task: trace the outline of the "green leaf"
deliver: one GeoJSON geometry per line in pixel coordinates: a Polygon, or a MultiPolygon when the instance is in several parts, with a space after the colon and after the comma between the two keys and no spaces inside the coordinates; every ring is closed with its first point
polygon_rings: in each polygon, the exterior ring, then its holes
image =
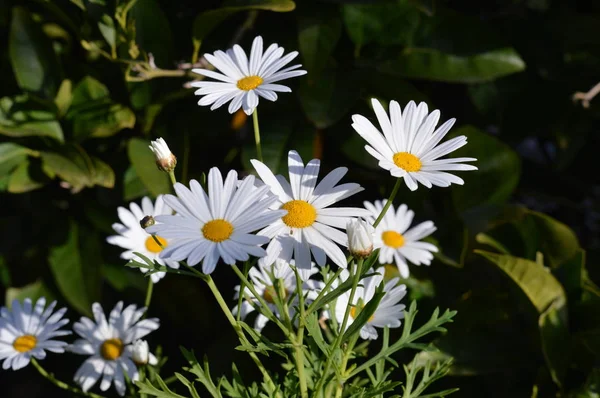
{"type": "Polygon", "coordinates": [[[101,283],[100,248],[98,237],[86,230],[81,230],[75,222],[70,221],[67,239],[63,244],[51,248],[48,260],[57,285],[60,291],[69,304],[83,314],[91,315],[91,304],[99,300],[101,283]]]}
{"type": "Polygon", "coordinates": [[[554,276],[543,266],[535,262],[520,258],[508,255],[503,255],[475,249],[475,253],[479,254],[496,265],[512,279],[526,295],[530,301],[540,314],[544,313],[553,305],[557,305],[562,302],[566,302],[566,295],[562,286],[554,276]]]}
{"type": "Polygon", "coordinates": [[[396,60],[390,61],[381,66],[383,71],[407,78],[421,79],[453,83],[476,83],[488,81],[525,70],[525,63],[513,48],[504,48],[485,52],[474,55],[464,56],[449,54],[434,49],[422,48],[407,48],[396,60]]]}
{"type": "Polygon", "coordinates": [[[12,301],[16,299],[22,302],[26,298],[30,298],[34,302],[41,297],[45,297],[47,303],[52,302],[55,298],[53,294],[47,287],[42,280],[37,280],[37,281],[19,288],[11,287],[6,290],[5,297],[5,303],[10,306],[12,303],[12,301]]]}
{"type": "Polygon", "coordinates": [[[104,265],[103,270],[103,274],[106,281],[117,291],[122,292],[131,287],[141,292],[144,292],[147,286],[147,282],[141,272],[133,272],[124,265],[104,265]]]}
{"type": "Polygon", "coordinates": [[[341,36],[342,28],[340,20],[337,12],[321,6],[319,13],[309,12],[300,13],[298,20],[299,28],[298,40],[300,53],[303,59],[303,66],[308,72],[309,78],[313,78],[318,76],[327,64],[331,55],[341,36]]]}
{"type": "Polygon", "coordinates": [[[7,190],[11,193],[22,193],[31,191],[39,188],[45,185],[43,184],[45,183],[34,180],[31,176],[30,173],[30,163],[27,159],[19,165],[10,175],[8,181],[8,185],[7,190]]]}
{"type": "Polygon", "coordinates": [[[34,101],[27,95],[21,95],[13,98],[5,97],[0,99],[0,133],[11,137],[44,136],[52,138],[60,142],[64,141],[63,133],[60,125],[56,118],[54,111],[49,109],[38,101],[34,101]]]}
{"type": "Polygon", "coordinates": [[[155,196],[172,192],[168,174],[157,169],[155,156],[149,148],[150,142],[142,139],[134,138],[129,141],[128,148],[128,153],[129,159],[136,173],[150,193],[155,196]]]}
{"type": "Polygon", "coordinates": [[[134,170],[133,166],[129,166],[125,172],[123,178],[123,200],[128,202],[148,194],[148,191],[139,177],[134,170]]]}
{"type": "Polygon", "coordinates": [[[102,35],[110,47],[112,55],[115,51],[117,42],[117,35],[115,27],[114,20],[107,14],[103,14],[98,22],[98,27],[102,35]]]}
{"type": "Polygon", "coordinates": [[[384,284],[379,285],[379,286],[371,299],[360,311],[358,316],[357,316],[352,323],[344,333],[341,340],[343,342],[347,340],[351,336],[359,332],[362,327],[367,324],[367,323],[371,317],[375,312],[380,302],[385,295],[383,291],[384,284]]]}
{"type": "Polygon", "coordinates": [[[53,50],[52,42],[43,32],[41,25],[33,20],[29,11],[22,7],[13,7],[9,41],[9,52],[11,64],[18,84],[22,89],[44,94],[48,98],[53,99],[61,81],[61,75],[59,61],[53,50]]]}
{"type": "Polygon", "coordinates": [[[153,55],[156,63],[160,67],[168,67],[171,61],[171,57],[173,46],[173,40],[169,22],[166,15],[161,8],[157,0],[138,0],[130,10],[129,15],[135,22],[135,40],[142,50],[153,55]]]}
{"type": "Polygon", "coordinates": [[[548,309],[541,314],[538,320],[543,352],[546,363],[549,368],[553,381],[560,387],[563,383],[569,363],[568,359],[571,353],[570,338],[568,327],[567,311],[566,304],[566,298],[563,297],[553,302],[548,309]]]}
{"type": "Polygon", "coordinates": [[[39,156],[38,152],[14,143],[0,143],[0,176],[0,180],[6,177],[16,168],[27,161],[27,156],[39,156]]]}
{"type": "Polygon", "coordinates": [[[278,12],[287,12],[295,9],[295,3],[290,0],[247,0],[243,1],[231,2],[224,7],[218,9],[206,11],[197,15],[194,21],[192,30],[193,40],[200,44],[204,38],[215,28],[230,16],[242,11],[257,10],[264,10],[278,12]]]}
{"type": "Polygon", "coordinates": [[[478,206],[503,204],[508,200],[519,182],[521,164],[518,155],[507,145],[498,139],[471,126],[465,126],[456,130],[451,136],[465,135],[469,141],[466,145],[452,153],[452,157],[470,157],[477,158],[476,162],[469,162],[479,168],[475,171],[457,173],[466,181],[464,186],[452,186],[452,195],[456,209],[461,213],[467,210],[478,206]]]}

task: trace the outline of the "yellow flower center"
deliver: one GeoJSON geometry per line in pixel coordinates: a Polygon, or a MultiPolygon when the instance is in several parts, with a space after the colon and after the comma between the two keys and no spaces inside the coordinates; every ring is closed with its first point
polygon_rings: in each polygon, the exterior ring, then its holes
{"type": "Polygon", "coordinates": [[[113,339],[108,339],[103,342],[100,348],[100,353],[103,358],[107,360],[115,360],[120,357],[123,351],[124,346],[121,340],[117,338],[111,338],[113,339]]]}
{"type": "Polygon", "coordinates": [[[402,247],[404,244],[404,239],[403,235],[395,231],[390,230],[382,233],[382,238],[383,242],[386,246],[391,247],[396,249],[402,247]]]}
{"type": "Polygon", "coordinates": [[[156,236],[156,240],[151,236],[150,236],[146,239],[145,244],[145,246],[148,251],[152,253],[158,253],[162,251],[167,245],[167,243],[165,239],[159,236],[156,236]],[[157,239],[160,244],[160,246],[156,241],[157,239]]]}
{"type": "MultiPolygon", "coordinates": [[[[275,299],[277,296],[274,286],[267,286],[264,291],[263,296],[264,299],[269,303],[273,304],[275,303],[275,299]]],[[[287,299],[287,293],[288,293],[284,288],[283,295],[283,299],[287,299]]]]}
{"type": "Polygon", "coordinates": [[[20,353],[27,352],[35,348],[37,341],[36,337],[32,335],[25,335],[18,337],[14,340],[13,344],[13,348],[20,353]]]}
{"type": "Polygon", "coordinates": [[[216,243],[221,242],[228,239],[232,235],[234,228],[232,224],[227,221],[223,219],[216,219],[206,223],[202,228],[202,232],[205,238],[216,243]]]}
{"type": "Polygon", "coordinates": [[[414,155],[407,152],[399,152],[394,154],[393,159],[394,164],[398,167],[408,172],[415,172],[420,170],[422,166],[420,159],[414,155]]]}
{"type": "MultiPolygon", "coordinates": [[[[356,319],[362,310],[363,310],[364,306],[360,304],[356,304],[358,305],[353,306],[350,311],[350,316],[351,314],[352,319],[356,319]]],[[[372,315],[368,320],[367,322],[372,322],[374,319],[374,315],[372,315]]]]}
{"type": "Polygon", "coordinates": [[[287,226],[295,228],[304,228],[312,225],[318,216],[315,208],[307,202],[302,200],[292,200],[282,205],[281,208],[288,211],[288,214],[282,218],[283,221],[287,226]]]}
{"type": "Polygon", "coordinates": [[[259,76],[253,75],[255,76],[248,76],[241,79],[237,81],[237,86],[240,90],[249,91],[255,89],[263,83],[263,79],[259,76]]]}

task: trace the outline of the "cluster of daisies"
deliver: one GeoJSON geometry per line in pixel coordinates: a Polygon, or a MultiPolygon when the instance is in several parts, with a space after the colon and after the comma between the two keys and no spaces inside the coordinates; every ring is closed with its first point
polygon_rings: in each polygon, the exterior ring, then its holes
{"type": "Polygon", "coordinates": [[[124,308],[122,302],[117,303],[110,313],[107,319],[100,304],[94,303],[92,307],[94,320],[84,317],[73,324],[73,331],[81,338],[70,344],[57,338],[71,334],[71,331],[62,328],[70,322],[65,317],[66,307],[55,311],[56,300],[46,307],[46,298],[40,297],[34,305],[28,297],[21,303],[17,300],[13,301],[10,309],[3,306],[0,310],[0,358],[3,369],[17,370],[26,366],[33,360],[43,360],[46,356],[46,351],[57,353],[69,352],[89,356],[75,373],[74,380],[85,393],[100,380],[100,390],[106,391],[112,384],[120,396],[125,395],[126,387],[125,377],[132,381],[139,380],[138,368],[147,364],[156,365],[158,360],[149,350],[148,344],[143,338],[153,331],[159,328],[159,320],[155,318],[142,319],[147,309],[130,305],[124,308]]]}

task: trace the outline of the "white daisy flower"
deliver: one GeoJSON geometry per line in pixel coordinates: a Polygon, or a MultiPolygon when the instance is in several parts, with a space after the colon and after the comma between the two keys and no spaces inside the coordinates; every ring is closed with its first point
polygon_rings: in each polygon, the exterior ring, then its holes
{"type": "MultiPolygon", "coordinates": [[[[405,305],[399,303],[406,294],[406,285],[398,285],[399,278],[395,278],[385,283],[383,290],[384,295],[377,308],[366,324],[360,329],[360,337],[364,339],[378,339],[378,333],[375,327],[382,328],[386,327],[395,328],[401,326],[401,321],[404,317],[404,312],[405,305]]],[[[363,279],[362,279],[356,290],[348,318],[347,327],[351,325],[364,307],[374,296],[375,290],[383,281],[383,277],[380,272],[363,279]]],[[[336,318],[340,325],[342,324],[346,309],[349,305],[350,289],[337,298],[336,302],[335,311],[336,318]]],[[[340,282],[344,281],[348,278],[349,274],[345,269],[340,276],[340,282]]]]}
{"type": "Polygon", "coordinates": [[[191,83],[191,87],[199,87],[195,95],[203,95],[198,104],[202,106],[212,105],[211,110],[217,109],[227,102],[231,101],[228,108],[229,112],[234,114],[241,106],[245,113],[250,115],[258,105],[260,96],[273,102],[277,100],[277,92],[292,92],[289,87],[275,83],[282,80],[307,74],[305,70],[298,70],[302,65],[296,65],[281,69],[290,62],[299,54],[295,51],[283,56],[284,49],[276,44],[271,44],[263,54],[263,38],[259,36],[254,39],[249,60],[243,49],[238,44],[226,52],[216,51],[214,55],[208,54],[203,55],[220,73],[204,69],[192,69],[193,72],[215,79],[219,81],[198,81],[191,83]]]}
{"type": "MultiPolygon", "coordinates": [[[[133,253],[138,252],[161,265],[167,265],[173,268],[178,268],[180,263],[159,257],[159,255],[165,247],[169,247],[170,241],[161,236],[155,236],[161,245],[157,244],[156,240],[140,225],[140,221],[146,216],[157,216],[167,214],[172,214],[172,209],[164,203],[163,196],[159,194],[154,205],[148,197],[143,198],[141,204],[141,209],[137,203],[133,202],[129,204],[129,210],[123,207],[118,207],[118,215],[121,223],[114,223],[112,227],[118,235],[109,236],[106,242],[127,249],[121,253],[120,257],[126,260],[135,260],[142,263],[146,263],[141,259],[133,253]]],[[[165,276],[166,272],[156,272],[151,275],[151,280],[155,283],[165,276]]],[[[144,273],[148,272],[149,268],[138,268],[144,273]]]]}
{"type": "MultiPolygon", "coordinates": [[[[392,204],[375,230],[374,248],[380,248],[379,261],[382,265],[395,262],[402,277],[407,278],[409,274],[408,262],[418,265],[430,265],[434,257],[432,252],[437,252],[438,248],[434,244],[419,241],[434,232],[436,228],[432,221],[425,221],[409,229],[414,217],[414,212],[406,207],[403,203],[396,212],[392,204]]],[[[365,208],[371,212],[369,220],[373,223],[381,212],[387,200],[372,203],[364,202],[365,208]]]]}
{"type": "Polygon", "coordinates": [[[0,310],[0,360],[4,360],[1,368],[6,369],[18,370],[28,365],[32,357],[42,361],[46,356],[46,351],[58,353],[63,353],[68,343],[50,339],[71,334],[71,332],[59,329],[69,322],[68,319],[61,319],[67,311],[65,307],[53,313],[57,301],[52,302],[45,310],[46,299],[41,296],[33,307],[31,299],[26,298],[22,304],[17,300],[13,300],[11,310],[3,306],[0,310]]]}
{"type": "MultiPolygon", "coordinates": [[[[285,290],[285,297],[289,299],[294,293],[296,289],[296,275],[294,271],[287,262],[281,260],[277,260],[274,264],[267,266],[258,265],[250,269],[248,275],[250,281],[258,294],[262,296],[273,313],[279,317],[281,316],[275,302],[277,295],[272,278],[269,274],[272,273],[274,277],[280,280],[285,290]]],[[[313,275],[319,271],[315,266],[309,269],[297,269],[302,282],[302,291],[304,296],[307,301],[314,300],[324,285],[322,282],[309,279],[313,275]]],[[[254,311],[254,306],[247,300],[249,299],[256,305],[260,305],[259,301],[253,295],[247,287],[243,295],[247,298],[241,304],[241,318],[244,319],[250,313],[254,311]]],[[[256,318],[254,327],[257,331],[261,331],[269,320],[264,314],[259,313],[256,318]]],[[[295,314],[294,307],[298,305],[298,300],[295,296],[293,301],[289,306],[291,320],[295,314]]],[[[235,287],[236,294],[233,298],[238,299],[240,287],[239,285],[235,287]]],[[[233,310],[234,316],[238,311],[238,305],[233,310]]]]}
{"type": "Polygon", "coordinates": [[[119,395],[124,396],[126,389],[124,372],[126,372],[129,379],[135,381],[139,379],[139,373],[133,360],[134,348],[134,343],[159,327],[159,320],[155,318],[140,320],[147,308],[138,308],[134,305],[130,305],[123,310],[123,302],[118,302],[111,312],[107,320],[100,304],[95,302],[92,306],[95,322],[86,317],[81,317],[80,321],[74,324],[73,330],[84,339],[79,339],[68,348],[76,354],[89,355],[77,371],[73,380],[86,392],[101,379],[100,390],[105,391],[113,384],[119,395]]]}
{"type": "Polygon", "coordinates": [[[269,187],[278,200],[274,207],[287,210],[287,214],[258,233],[272,239],[266,249],[268,255],[258,261],[262,266],[272,264],[278,258],[288,262],[294,257],[297,268],[311,268],[311,251],[317,265],[324,266],[327,256],[337,265],[344,268],[347,266],[345,255],[335,243],[346,247],[348,243],[346,233],[335,228],[345,229],[347,222],[356,217],[365,217],[370,214],[363,209],[351,207],[327,208],[333,204],[363,190],[359,184],[351,183],[336,185],[347,172],[347,168],[340,167],[332,171],[317,184],[320,161],[316,159],[311,160],[305,167],[301,158],[295,150],[288,153],[288,164],[290,183],[282,176],[275,176],[267,166],[257,160],[250,161],[265,184],[269,187]]]}
{"type": "Polygon", "coordinates": [[[219,258],[228,264],[249,260],[249,255],[261,257],[267,254],[260,246],[270,241],[267,237],[251,234],[287,214],[284,210],[272,210],[268,208],[278,199],[268,194],[269,186],[263,186],[259,188],[254,186],[255,176],[248,176],[238,185],[237,171],[230,171],[224,183],[218,168],[212,168],[208,175],[208,196],[197,181],[190,180],[190,189],[179,183],[173,185],[178,197],[166,194],[164,201],[177,212],[177,216],[165,215],[155,217],[159,223],[147,228],[147,232],[156,233],[170,240],[168,247],[161,252],[160,256],[175,261],[187,260],[188,265],[193,266],[203,261],[202,272],[206,274],[213,273],[219,258]]]}
{"type": "Polygon", "coordinates": [[[460,178],[445,171],[456,171],[477,170],[477,167],[460,163],[477,160],[473,158],[460,158],[438,159],[467,144],[466,136],[456,137],[442,144],[438,145],[454,124],[455,119],[450,119],[434,131],[440,117],[439,109],[429,113],[427,103],[421,102],[418,106],[411,100],[406,107],[403,114],[397,101],[390,101],[390,118],[377,99],[372,99],[372,104],[383,134],[366,118],[361,115],[352,115],[353,122],[352,127],[369,143],[364,147],[372,156],[379,160],[379,166],[390,171],[392,176],[404,178],[407,187],[413,191],[417,189],[419,183],[429,188],[433,186],[447,187],[453,183],[461,185],[465,182],[460,178]]]}

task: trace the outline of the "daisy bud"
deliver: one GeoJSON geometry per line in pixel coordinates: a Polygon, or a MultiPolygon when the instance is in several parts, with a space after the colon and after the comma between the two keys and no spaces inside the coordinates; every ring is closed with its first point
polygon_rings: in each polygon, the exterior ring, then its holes
{"type": "Polygon", "coordinates": [[[361,219],[355,219],[347,223],[346,229],[348,237],[348,248],[352,255],[359,258],[364,258],[370,255],[373,249],[373,242],[374,228],[368,223],[361,219]]]}
{"type": "Polygon", "coordinates": [[[151,226],[155,224],[155,220],[153,216],[149,215],[151,216],[146,216],[141,220],[140,221],[140,226],[144,229],[151,226]]]}
{"type": "Polygon", "coordinates": [[[150,356],[149,351],[149,346],[146,340],[136,340],[133,344],[132,357],[133,361],[138,365],[146,365],[149,361],[150,356]]]}
{"type": "Polygon", "coordinates": [[[177,160],[170,150],[167,144],[163,138],[159,138],[156,140],[151,142],[151,144],[149,147],[155,155],[157,167],[162,171],[167,172],[171,172],[176,168],[177,160]]]}

